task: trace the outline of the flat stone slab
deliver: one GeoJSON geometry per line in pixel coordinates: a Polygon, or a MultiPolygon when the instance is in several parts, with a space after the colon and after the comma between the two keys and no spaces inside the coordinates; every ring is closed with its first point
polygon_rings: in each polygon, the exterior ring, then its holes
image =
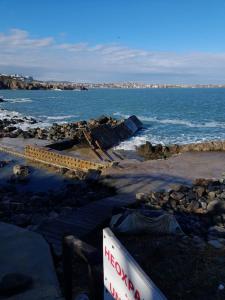
{"type": "Polygon", "coordinates": [[[62,298],[53,263],[50,251],[49,246],[42,236],[36,233],[20,228],[16,226],[0,222],[0,281],[7,273],[20,273],[32,277],[33,282],[30,288],[25,291],[6,298],[0,295],[0,299],[15,300],[62,300],[62,298]]]}

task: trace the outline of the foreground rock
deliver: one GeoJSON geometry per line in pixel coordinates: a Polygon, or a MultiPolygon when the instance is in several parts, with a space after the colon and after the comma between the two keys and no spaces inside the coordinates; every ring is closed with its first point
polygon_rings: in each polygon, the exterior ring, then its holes
{"type": "Polygon", "coordinates": [[[2,277],[2,279],[0,282],[0,294],[2,294],[4,296],[11,296],[24,292],[30,288],[31,288],[32,284],[33,284],[33,280],[31,276],[26,275],[22,273],[8,273],[2,277]]]}
{"type": "Polygon", "coordinates": [[[27,230],[22,229],[18,227],[0,222],[0,238],[1,242],[0,257],[0,298],[12,300],[16,299],[25,300],[57,300],[62,299],[49,248],[47,242],[40,235],[27,230]]]}

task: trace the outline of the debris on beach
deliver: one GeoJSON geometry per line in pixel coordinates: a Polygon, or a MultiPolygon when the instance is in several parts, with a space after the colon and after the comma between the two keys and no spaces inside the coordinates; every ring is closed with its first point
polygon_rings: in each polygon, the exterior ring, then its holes
{"type": "Polygon", "coordinates": [[[112,218],[110,224],[111,229],[115,232],[126,234],[137,234],[135,235],[146,233],[156,234],[160,235],[171,234],[183,234],[181,229],[174,216],[163,211],[139,210],[128,210],[123,213],[115,215],[112,218]]]}

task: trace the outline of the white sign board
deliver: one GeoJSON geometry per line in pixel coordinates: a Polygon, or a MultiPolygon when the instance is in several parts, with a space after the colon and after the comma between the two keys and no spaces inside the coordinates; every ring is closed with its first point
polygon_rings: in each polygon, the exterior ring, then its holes
{"type": "Polygon", "coordinates": [[[104,300],[110,300],[114,299],[119,300],[166,300],[166,298],[158,288],[154,284],[151,280],[143,271],[137,263],[133,258],[117,239],[109,228],[103,229],[103,256],[104,278],[104,300]]]}

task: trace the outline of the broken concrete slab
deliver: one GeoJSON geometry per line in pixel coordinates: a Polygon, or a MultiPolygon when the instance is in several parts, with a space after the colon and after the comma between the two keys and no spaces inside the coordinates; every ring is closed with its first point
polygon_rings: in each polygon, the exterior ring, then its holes
{"type": "MultiPolygon", "coordinates": [[[[53,263],[50,251],[49,246],[42,236],[38,234],[21,228],[16,226],[0,222],[0,281],[8,274],[22,274],[31,278],[32,278],[32,284],[29,288],[22,292],[14,294],[8,297],[7,300],[62,300],[62,298],[53,263]]],[[[4,295],[0,295],[0,299],[5,299],[4,295]]]]}
{"type": "Polygon", "coordinates": [[[108,149],[117,145],[124,140],[132,137],[136,132],[142,128],[143,128],[143,124],[141,122],[137,117],[133,115],[133,116],[121,121],[121,122],[114,126],[108,125],[110,124],[103,124],[97,127],[90,129],[91,136],[92,136],[94,140],[99,142],[98,143],[102,149],[108,149]]]}

